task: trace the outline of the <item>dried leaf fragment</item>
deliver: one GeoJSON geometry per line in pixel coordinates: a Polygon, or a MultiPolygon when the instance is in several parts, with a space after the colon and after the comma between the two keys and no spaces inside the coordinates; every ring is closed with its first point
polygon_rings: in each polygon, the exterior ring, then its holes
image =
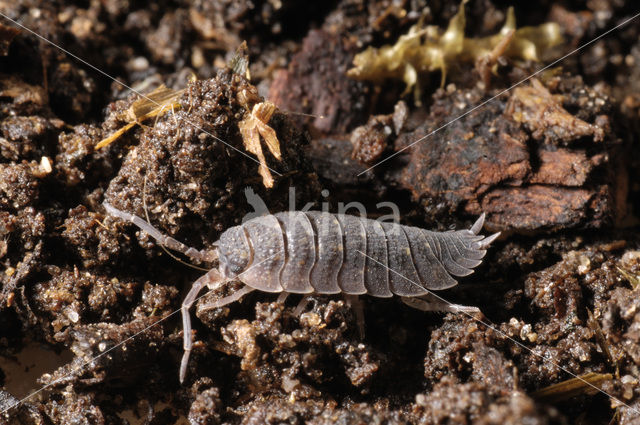
{"type": "Polygon", "coordinates": [[[555,23],[545,23],[538,26],[516,29],[515,16],[513,8],[508,8],[507,17],[504,25],[499,32],[491,36],[476,38],[465,38],[464,31],[466,21],[463,1],[460,5],[459,10],[449,23],[448,28],[443,32],[436,26],[424,26],[421,20],[415,25],[393,45],[386,45],[379,48],[370,47],[353,58],[354,67],[346,73],[352,78],[379,83],[386,79],[402,79],[405,83],[407,92],[413,88],[415,99],[420,100],[419,74],[441,70],[441,84],[444,85],[448,69],[453,63],[468,62],[474,63],[480,58],[501,52],[506,56],[516,59],[539,61],[541,51],[560,44],[562,40],[560,27],[555,23]],[[501,42],[507,45],[499,46],[501,42]]]}
{"type": "MultiPolygon", "coordinates": [[[[260,135],[263,138],[269,150],[277,160],[281,160],[279,141],[275,132],[268,123],[276,109],[276,105],[268,101],[262,101],[255,87],[251,86],[249,90],[243,90],[238,93],[238,99],[247,111],[244,117],[238,124],[245,149],[259,158],[259,171],[265,187],[272,188],[274,182],[260,143],[260,135]]],[[[250,80],[248,51],[245,40],[238,48],[228,64],[233,73],[250,80]]]]}
{"type": "Polygon", "coordinates": [[[246,41],[243,41],[237,49],[230,61],[229,60],[228,66],[232,71],[235,74],[243,76],[248,80],[251,80],[249,66],[248,47],[246,41]]]}
{"type": "Polygon", "coordinates": [[[621,267],[617,267],[617,269],[620,273],[631,285],[633,289],[640,288],[640,275],[628,271],[621,267]]]}
{"type": "Polygon", "coordinates": [[[260,135],[264,139],[268,149],[277,160],[281,160],[281,154],[279,142],[276,133],[268,124],[271,117],[276,110],[276,106],[267,100],[254,105],[251,112],[247,113],[245,117],[238,124],[243,140],[244,146],[247,151],[257,156],[260,163],[259,169],[259,173],[262,177],[264,186],[268,188],[272,188],[274,181],[266,162],[260,142],[260,135]]]}
{"type": "Polygon", "coordinates": [[[605,355],[610,364],[616,368],[616,375],[619,379],[619,368],[617,362],[612,355],[610,350],[609,345],[603,332],[598,321],[591,311],[592,310],[587,309],[588,317],[587,324],[594,332],[596,340],[602,351],[605,355]]]}
{"type": "Polygon", "coordinates": [[[17,76],[13,75],[0,74],[0,97],[10,99],[14,106],[31,111],[42,107],[47,101],[47,93],[43,87],[32,85],[27,83],[17,76]]]}
{"type": "Polygon", "coordinates": [[[150,93],[135,101],[127,111],[127,115],[124,119],[129,121],[128,123],[110,135],[99,142],[95,147],[96,150],[108,145],[119,138],[127,131],[134,126],[152,117],[159,117],[168,112],[180,108],[181,104],[178,102],[178,98],[183,94],[184,90],[174,90],[161,85],[150,93]]]}
{"type": "Polygon", "coordinates": [[[581,395],[591,395],[596,394],[599,390],[599,386],[604,382],[612,379],[612,375],[592,372],[543,388],[530,395],[538,401],[547,402],[557,402],[569,399],[581,395]]]}
{"type": "Polygon", "coordinates": [[[130,109],[131,117],[132,119],[141,120],[157,116],[173,108],[179,108],[182,106],[177,101],[184,91],[184,89],[178,90],[170,89],[163,85],[161,85],[145,97],[134,102],[130,109]]]}
{"type": "Polygon", "coordinates": [[[588,123],[570,114],[562,105],[562,96],[552,95],[546,87],[538,80],[533,78],[530,86],[516,87],[505,109],[505,114],[511,117],[514,121],[525,124],[535,139],[543,139],[548,142],[561,142],[566,143],[585,136],[593,136],[595,142],[601,141],[605,138],[603,128],[588,123]]]}

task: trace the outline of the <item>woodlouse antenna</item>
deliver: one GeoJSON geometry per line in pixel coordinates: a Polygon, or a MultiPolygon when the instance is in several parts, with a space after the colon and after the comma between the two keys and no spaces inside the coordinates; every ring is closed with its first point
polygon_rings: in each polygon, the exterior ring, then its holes
{"type": "Polygon", "coordinates": [[[326,118],[326,116],[325,115],[321,115],[306,113],[298,112],[287,110],[281,109],[279,108],[281,111],[287,114],[294,115],[304,116],[313,118],[322,119],[326,118]]]}
{"type": "MultiPolygon", "coordinates": [[[[186,262],[170,252],[162,243],[160,246],[165,253],[175,260],[182,264],[197,270],[206,272],[210,269],[203,268],[186,262]]],[[[147,177],[145,174],[143,182],[143,191],[142,195],[143,207],[147,223],[151,226],[146,200],[146,191],[147,177]]]]}
{"type": "Polygon", "coordinates": [[[217,257],[217,251],[198,250],[187,246],[171,237],[164,235],[157,229],[143,219],[130,213],[118,209],[114,207],[105,200],[103,206],[108,214],[112,215],[126,221],[133,223],[152,237],[161,245],[173,250],[177,251],[198,261],[207,262],[214,261],[217,257]]]}

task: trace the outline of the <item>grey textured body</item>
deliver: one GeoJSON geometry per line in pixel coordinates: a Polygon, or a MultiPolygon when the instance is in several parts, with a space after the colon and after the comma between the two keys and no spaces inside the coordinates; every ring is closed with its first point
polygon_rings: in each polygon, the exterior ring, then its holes
{"type": "Polygon", "coordinates": [[[327,294],[342,293],[355,295],[366,294],[378,297],[389,297],[396,295],[407,297],[421,296],[432,290],[449,288],[457,283],[453,276],[467,276],[480,262],[490,241],[468,229],[445,232],[434,232],[415,227],[380,222],[359,217],[315,211],[302,212],[295,211],[257,217],[222,233],[218,246],[221,268],[227,277],[238,277],[247,285],[255,289],[268,292],[309,293],[327,294]]]}
{"type": "MultiPolygon", "coordinates": [[[[490,243],[498,237],[499,232],[486,238],[479,234],[484,222],[484,213],[469,230],[436,232],[390,223],[383,223],[354,216],[316,212],[286,212],[258,217],[224,231],[213,250],[198,250],[165,235],[140,217],[118,209],[104,202],[107,213],[133,223],[157,240],[161,245],[182,253],[195,260],[207,263],[219,260],[219,268],[213,268],[194,282],[181,306],[184,336],[184,352],[180,367],[180,382],[184,380],[193,343],[189,310],[204,287],[214,290],[235,277],[246,284],[232,294],[207,304],[204,308],[211,309],[221,307],[238,300],[253,290],[281,293],[279,299],[284,300],[288,293],[346,294],[347,300],[353,300],[355,295],[367,294],[379,297],[401,296],[404,303],[426,311],[445,311],[473,313],[479,312],[478,308],[422,299],[432,290],[445,289],[457,283],[452,276],[464,276],[470,274],[483,258],[490,243]]],[[[364,334],[364,321],[361,308],[356,308],[361,336],[364,334]]],[[[305,296],[295,311],[300,312],[305,305],[305,296]]]]}

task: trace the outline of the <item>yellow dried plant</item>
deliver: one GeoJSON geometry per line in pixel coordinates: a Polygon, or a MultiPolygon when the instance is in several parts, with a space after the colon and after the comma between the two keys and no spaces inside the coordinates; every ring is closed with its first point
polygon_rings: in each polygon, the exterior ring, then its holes
{"type": "Polygon", "coordinates": [[[559,25],[555,23],[545,23],[538,26],[516,29],[515,15],[512,7],[508,8],[506,21],[499,32],[491,36],[475,38],[464,37],[465,22],[465,0],[460,5],[458,12],[450,21],[445,32],[436,26],[424,26],[422,19],[415,25],[393,45],[386,45],[379,48],[370,47],[355,56],[353,61],[354,67],[346,73],[352,78],[380,83],[386,79],[402,79],[406,85],[405,94],[413,88],[415,99],[419,101],[421,93],[419,78],[421,74],[437,71],[441,71],[441,86],[445,83],[448,69],[454,64],[465,62],[473,62],[493,53],[495,48],[506,38],[510,38],[504,52],[505,56],[516,59],[539,61],[542,51],[559,44],[563,41],[559,25]]]}
{"type": "MultiPolygon", "coordinates": [[[[238,93],[238,100],[246,109],[243,119],[237,123],[245,148],[248,152],[257,156],[259,164],[259,173],[266,188],[273,188],[274,180],[266,161],[261,145],[260,138],[264,139],[268,149],[279,162],[281,158],[280,144],[275,131],[268,124],[277,108],[271,101],[260,101],[257,90],[254,86],[250,86],[238,93]]],[[[169,111],[182,107],[178,100],[185,90],[173,90],[162,85],[147,95],[135,101],[125,113],[122,119],[128,123],[98,143],[94,149],[98,149],[108,145],[119,138],[132,127],[151,117],[158,117],[169,111]]],[[[249,81],[248,58],[246,51],[247,47],[245,41],[238,49],[229,64],[229,68],[236,74],[241,75],[249,81]]]]}
{"type": "Polygon", "coordinates": [[[538,401],[549,403],[555,403],[579,396],[586,395],[592,395],[597,393],[604,382],[614,379],[612,375],[593,372],[588,373],[545,387],[531,394],[531,397],[538,401]]]}
{"type": "Polygon", "coordinates": [[[96,150],[108,145],[116,140],[132,127],[152,117],[159,117],[165,113],[178,109],[182,106],[178,101],[179,97],[183,94],[184,90],[174,90],[161,85],[150,93],[139,99],[134,102],[127,111],[124,118],[128,123],[110,135],[99,142],[95,147],[96,150]]]}
{"type": "Polygon", "coordinates": [[[254,105],[250,113],[248,110],[245,116],[238,124],[245,148],[249,152],[254,154],[258,157],[259,163],[259,173],[262,177],[264,186],[268,188],[273,187],[274,180],[266,163],[265,157],[263,153],[260,141],[260,135],[264,139],[268,149],[277,160],[281,160],[281,153],[278,139],[276,133],[268,124],[271,117],[276,110],[276,106],[267,100],[254,105]]]}

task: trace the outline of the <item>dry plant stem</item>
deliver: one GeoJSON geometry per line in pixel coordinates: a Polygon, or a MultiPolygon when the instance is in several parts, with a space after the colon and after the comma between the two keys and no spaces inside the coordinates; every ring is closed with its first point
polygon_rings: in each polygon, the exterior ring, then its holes
{"type": "Polygon", "coordinates": [[[153,117],[157,118],[169,111],[173,112],[182,106],[177,100],[184,92],[184,90],[176,90],[170,89],[163,85],[161,85],[150,93],[134,102],[129,109],[127,118],[129,122],[113,133],[99,142],[95,147],[96,150],[106,146],[120,138],[123,134],[137,124],[143,125],[142,122],[153,117]]]}
{"type": "Polygon", "coordinates": [[[512,40],[515,34],[515,30],[511,29],[499,43],[494,48],[491,52],[482,57],[478,58],[475,63],[475,68],[486,88],[490,87],[491,77],[491,73],[495,67],[499,59],[505,52],[512,40]]]}

